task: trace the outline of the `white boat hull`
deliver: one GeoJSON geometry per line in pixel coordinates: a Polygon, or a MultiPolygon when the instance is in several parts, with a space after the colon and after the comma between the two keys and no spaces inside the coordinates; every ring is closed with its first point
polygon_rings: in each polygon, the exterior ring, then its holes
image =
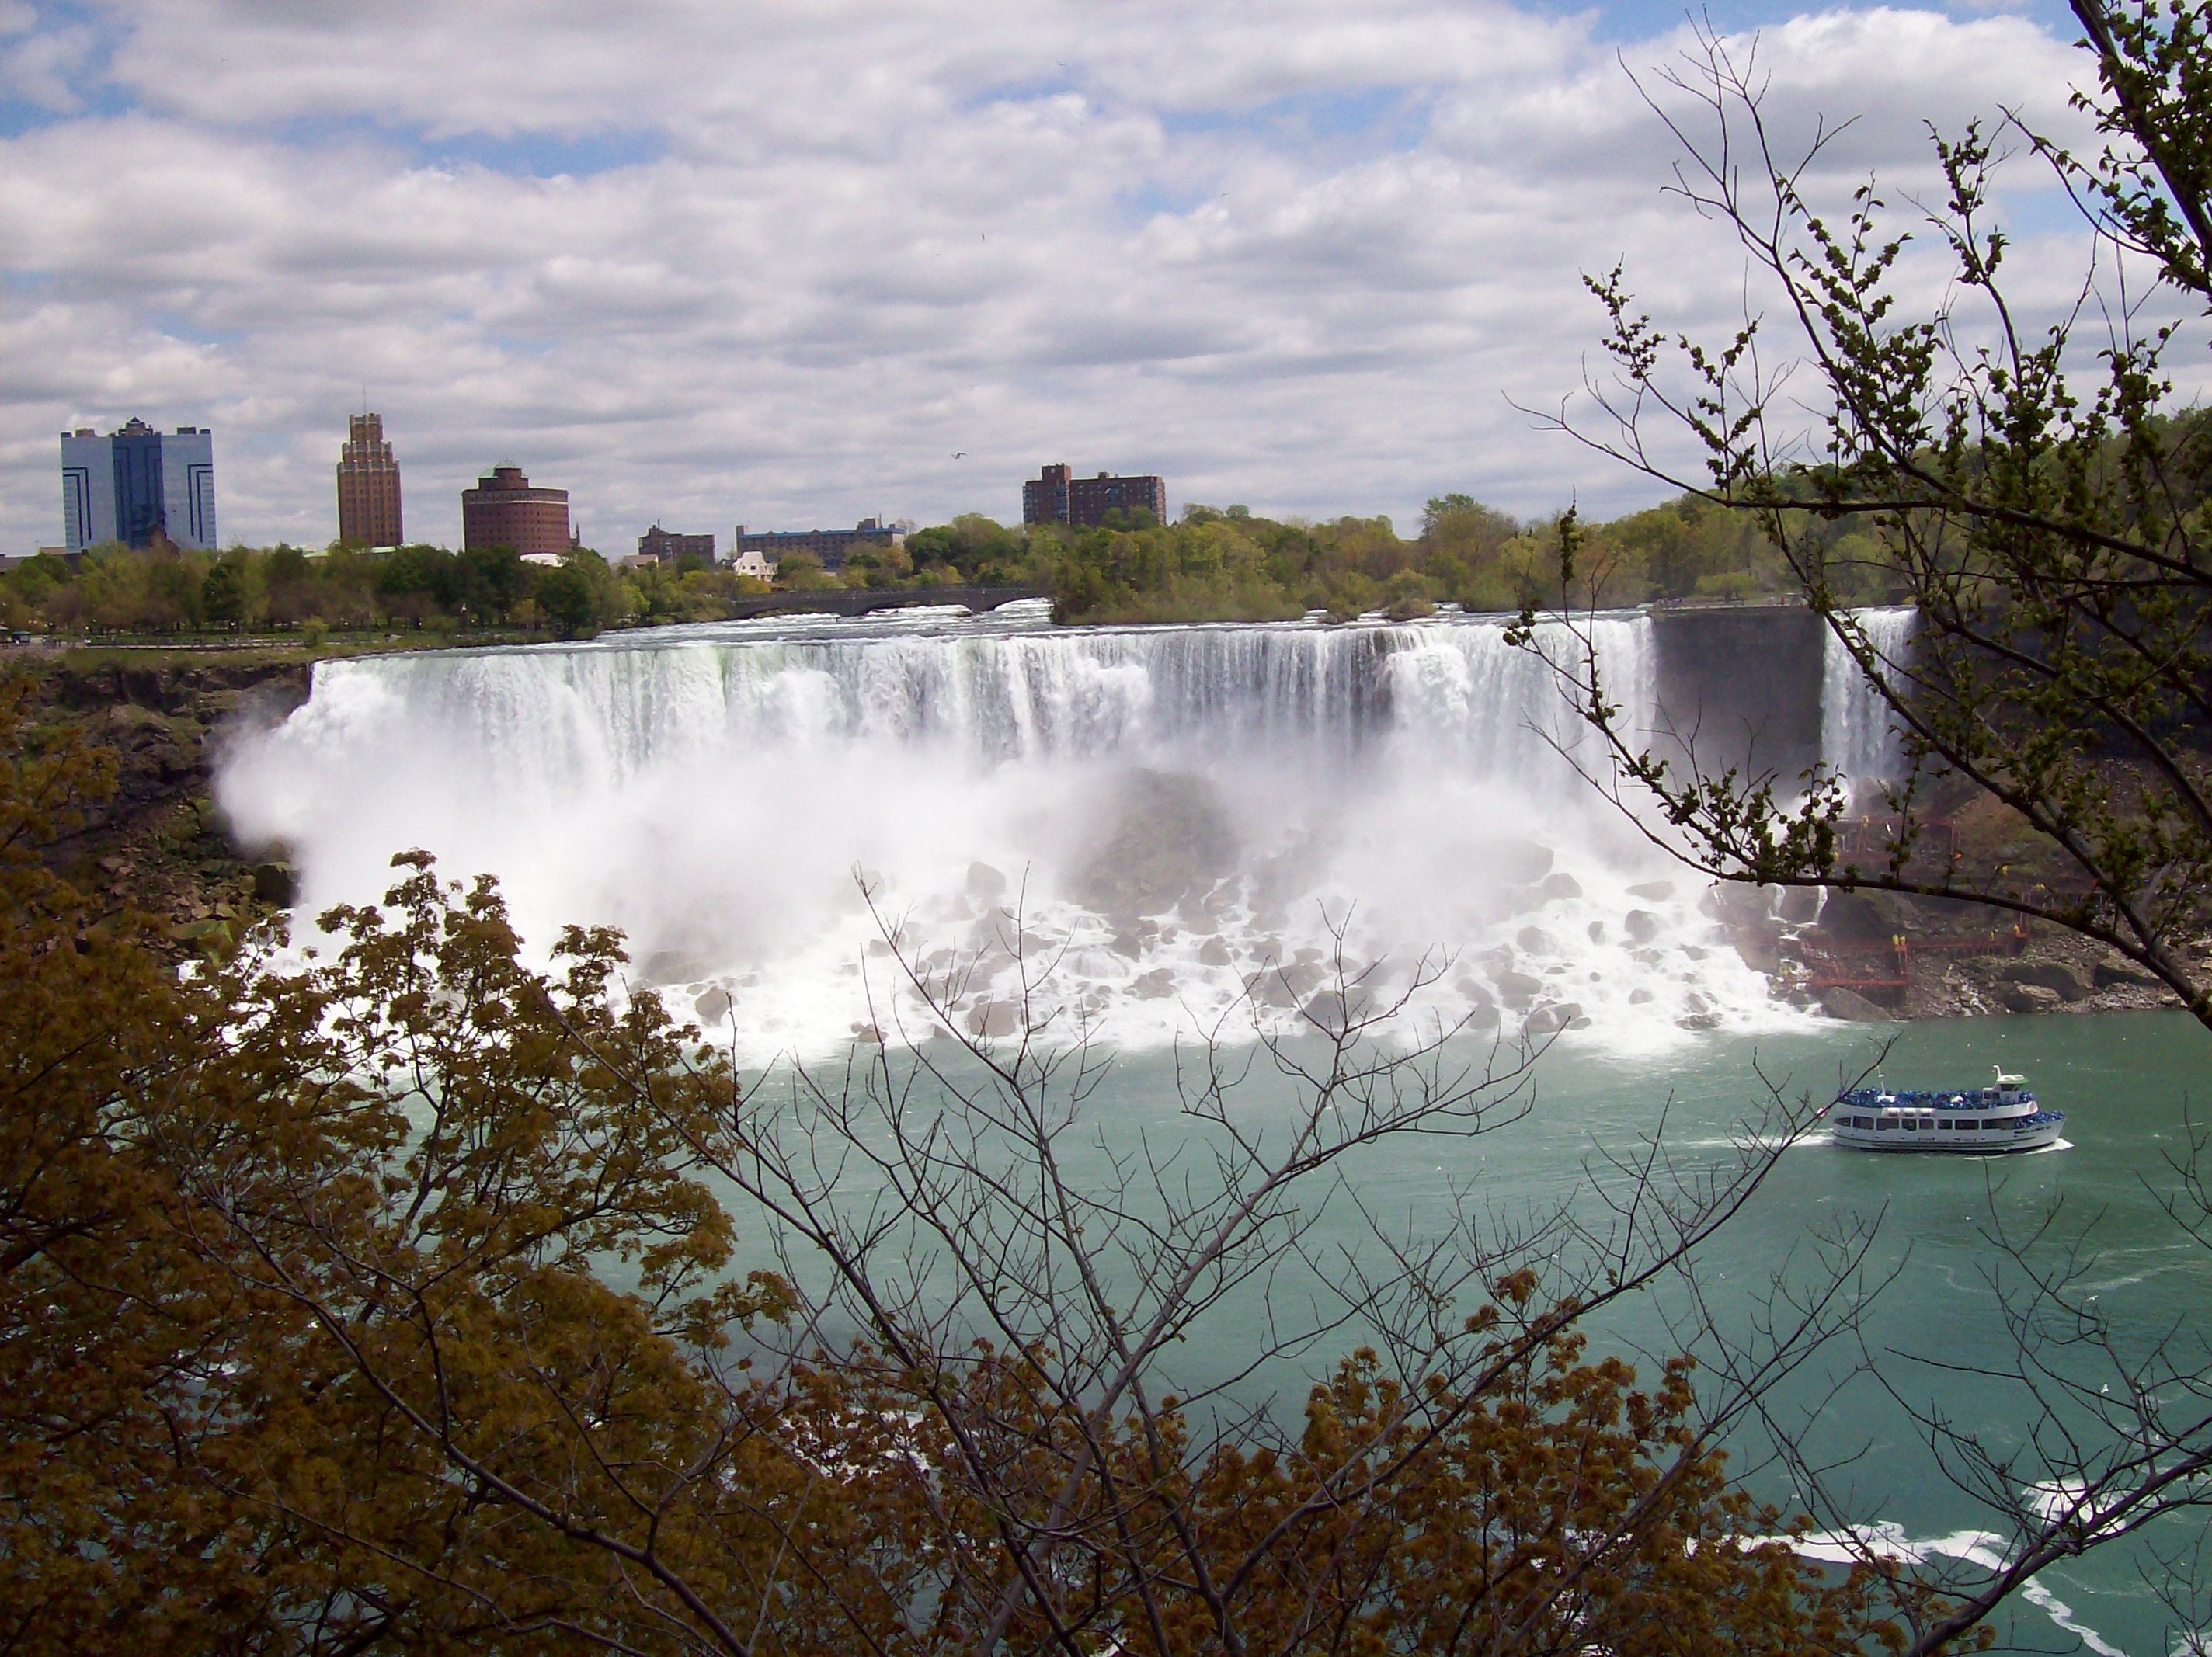
{"type": "Polygon", "coordinates": [[[1899,1127],[1875,1131],[1832,1126],[1831,1138],[1838,1146],[1875,1152],[1950,1155],[1979,1155],[2008,1154],[2045,1148],[2059,1142],[2065,1121],[2063,1114],[2051,1113],[2027,1119],[2027,1126],[2015,1129],[2006,1126],[1983,1131],[1940,1131],[1924,1122],[1915,1131],[1899,1127]]]}

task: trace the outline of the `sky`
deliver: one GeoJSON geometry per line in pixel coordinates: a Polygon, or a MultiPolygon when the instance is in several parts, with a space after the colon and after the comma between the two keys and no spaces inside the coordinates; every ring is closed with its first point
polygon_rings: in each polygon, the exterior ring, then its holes
{"type": "MultiPolygon", "coordinates": [[[[1409,529],[1430,495],[1462,490],[1516,513],[1624,510],[1658,498],[1657,486],[1533,419],[1601,373],[1601,315],[1579,276],[1620,264],[1640,300],[1668,328],[1716,337],[1741,318],[1748,290],[1735,244],[1664,190],[1680,150],[1637,88],[1682,113],[1659,74],[1692,43],[1685,12],[1650,0],[1582,9],[1468,0],[0,0],[0,554],[61,539],[58,434],[129,419],[213,428],[223,540],[320,544],[336,533],[333,469],[349,410],[378,410],[403,469],[410,538],[458,543],[459,490],[499,460],[568,490],[586,543],[620,553],[652,522],[692,533],[982,513],[1018,521],[1020,482],[1046,463],[1164,476],[1170,498],[1317,518],[1387,513],[1409,529]]],[[[1815,179],[1838,194],[1873,174],[1894,202],[1929,187],[1928,134],[2006,111],[2079,143],[2067,92],[2089,70],[2063,9],[2046,1],[1818,10],[1734,0],[1699,15],[1761,66],[1779,143],[1850,119],[1815,179]]],[[[2004,196],[2030,293],[2060,305],[2081,270],[2082,243],[2030,160],[2004,196]]]]}

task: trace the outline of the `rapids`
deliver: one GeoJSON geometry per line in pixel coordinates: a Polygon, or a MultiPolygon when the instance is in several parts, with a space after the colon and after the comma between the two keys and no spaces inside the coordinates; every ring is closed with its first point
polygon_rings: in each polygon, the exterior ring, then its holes
{"type": "MultiPolygon", "coordinates": [[[[1125,1046],[1198,1029],[1297,1021],[1328,979],[1339,947],[1368,995],[1391,995],[1425,960],[1422,1015],[1649,1049],[1692,1029],[1795,1023],[1700,906],[1705,893],[1584,779],[1607,768],[1544,659],[1507,644],[1499,619],[1443,616],[1419,622],[1055,629],[1036,604],[996,612],[907,611],[859,620],[803,617],[660,629],[579,644],[396,655],[319,664],[310,700],[282,725],[234,744],[220,774],[220,798],[244,835],[287,847],[301,873],[301,913],[380,895],[395,850],[428,848],[450,876],[495,871],[526,936],[543,944],[566,922],[611,922],[628,933],[638,977],[754,1053],[823,1052],[872,1030],[918,1040],[928,1028],[890,953],[917,962],[973,1030],[1006,1035],[1027,1016],[1065,1035],[1079,1023],[1125,1046]]],[[[1593,623],[1607,696],[1638,731],[1656,719],[1651,622],[1629,613],[1593,623]]],[[[1842,688],[1833,722],[1857,758],[1872,693],[1842,688]]]]}

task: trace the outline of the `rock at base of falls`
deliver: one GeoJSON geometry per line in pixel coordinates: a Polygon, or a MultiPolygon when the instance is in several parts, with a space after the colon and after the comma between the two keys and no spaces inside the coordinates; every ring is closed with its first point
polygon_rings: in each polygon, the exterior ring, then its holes
{"type": "Polygon", "coordinates": [[[1201,964],[1218,967],[1229,965],[1233,958],[1225,943],[1217,935],[1210,935],[1198,951],[1198,959],[1201,964]]]}
{"type": "Polygon", "coordinates": [[[1136,979],[1131,987],[1131,993],[1139,998],[1152,999],[1170,998],[1176,994],[1178,986],[1173,969],[1163,968],[1142,974],[1136,979]]]}
{"type": "Polygon", "coordinates": [[[1591,1022],[1584,1014],[1580,1004],[1572,1001],[1547,1005],[1534,1010],[1524,1020],[1522,1027],[1523,1036],[1535,1037],[1555,1034],[1567,1029],[1588,1028],[1591,1022]]]}
{"type": "Polygon", "coordinates": [[[1850,1022],[1875,1023],[1893,1021],[1896,1015],[1850,988],[1834,986],[1824,990],[1820,997],[1822,1009],[1830,1017],[1850,1022]]]}
{"type": "Polygon", "coordinates": [[[1533,975],[1512,970],[1496,970],[1492,974],[1499,995],[1507,1005],[1516,1011],[1522,1011],[1528,1007],[1544,987],[1543,980],[1533,975]]]}
{"type": "Polygon", "coordinates": [[[1534,956],[1549,956],[1558,953],[1559,944],[1550,934],[1540,928],[1531,926],[1522,928],[1515,938],[1516,945],[1525,954],[1534,956]]]}
{"type": "Polygon", "coordinates": [[[1185,903],[1195,907],[1234,866],[1237,847],[1212,785],[1200,777],[1145,770],[1133,773],[1121,792],[1120,820],[1076,878],[1075,895],[1086,907],[1106,915],[1127,918],[1164,914],[1185,903]]]}
{"type": "Polygon", "coordinates": [[[971,1035],[988,1039],[1013,1035],[1021,1027],[1021,1011],[1017,1003],[993,1000],[980,1003],[969,1011],[965,1020],[966,1027],[971,1035]]]}
{"type": "Polygon", "coordinates": [[[1352,988],[1340,994],[1327,991],[1312,998],[1302,1010],[1303,1016],[1324,1032],[1333,1036],[1342,1034],[1348,1028],[1370,1016],[1374,1009],[1374,998],[1363,989],[1352,988]]]}
{"type": "Polygon", "coordinates": [[[1657,880],[1634,884],[1626,889],[1630,895],[1650,902],[1664,902],[1674,897],[1676,889],[1674,882],[1668,880],[1657,880]]]}
{"type": "Polygon", "coordinates": [[[1243,986],[1255,1003],[1286,1010],[1294,1009],[1319,986],[1326,974],[1318,964],[1308,962],[1254,972],[1246,975],[1243,986]]]}
{"type": "Polygon", "coordinates": [[[718,986],[708,989],[696,998],[694,1010],[701,1019],[709,1023],[720,1023],[728,1016],[732,1005],[732,998],[726,990],[718,986]]]}
{"type": "Polygon", "coordinates": [[[965,883],[968,893],[987,903],[995,903],[1002,898],[1007,889],[1007,878],[1002,871],[986,863],[975,861],[968,865],[965,883]]]}
{"type": "Polygon", "coordinates": [[[1561,871],[1548,874],[1542,882],[1540,889],[1541,901],[1545,903],[1577,900],[1583,896],[1583,888],[1572,874],[1561,871]]]}
{"type": "Polygon", "coordinates": [[[1629,911],[1622,921],[1623,932],[1636,944],[1649,944],[1657,938],[1662,929],[1660,918],[1650,911],[1640,908],[1629,911]]]}

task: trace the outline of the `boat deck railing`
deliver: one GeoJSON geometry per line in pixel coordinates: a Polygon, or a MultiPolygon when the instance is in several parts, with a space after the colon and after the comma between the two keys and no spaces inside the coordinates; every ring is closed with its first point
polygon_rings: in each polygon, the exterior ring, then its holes
{"type": "Polygon", "coordinates": [[[1989,1099],[1976,1091],[1949,1093],[1856,1089],[1839,1096],[1838,1103],[1858,1108],[1981,1110],[2021,1105],[2037,1107],[2038,1102],[2033,1094],[2023,1091],[2006,1099],[1989,1099]]]}

